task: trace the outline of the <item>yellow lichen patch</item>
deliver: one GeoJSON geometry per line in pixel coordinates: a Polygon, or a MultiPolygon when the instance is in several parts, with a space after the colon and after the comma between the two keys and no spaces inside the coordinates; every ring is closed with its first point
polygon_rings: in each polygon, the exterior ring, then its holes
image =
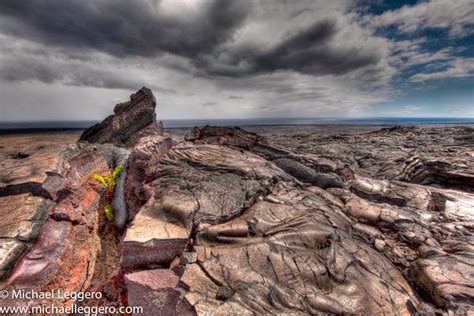
{"type": "Polygon", "coordinates": [[[106,175],[94,174],[93,173],[92,178],[100,182],[109,192],[113,192],[115,188],[117,175],[118,176],[119,175],[123,167],[122,165],[117,165],[111,175],[106,175]]]}
{"type": "Polygon", "coordinates": [[[106,218],[110,221],[112,221],[114,216],[113,215],[113,211],[112,206],[111,204],[107,204],[106,206],[105,204],[104,210],[106,218]]]}

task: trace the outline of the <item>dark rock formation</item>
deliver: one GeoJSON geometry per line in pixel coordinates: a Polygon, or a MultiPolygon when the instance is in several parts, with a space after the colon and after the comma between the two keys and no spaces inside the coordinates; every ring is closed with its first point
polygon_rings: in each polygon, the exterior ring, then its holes
{"type": "Polygon", "coordinates": [[[210,126],[206,126],[202,128],[195,127],[190,134],[185,137],[186,141],[191,141],[198,144],[215,144],[249,148],[257,144],[267,144],[267,140],[263,137],[257,134],[246,131],[238,127],[232,128],[210,126]]]}
{"type": "Polygon", "coordinates": [[[462,126],[458,127],[419,127],[401,126],[381,129],[370,133],[360,134],[318,134],[296,135],[290,137],[282,136],[273,137],[272,141],[288,148],[296,153],[312,154],[348,165],[355,171],[362,175],[378,179],[396,180],[413,183],[428,185],[434,185],[472,192],[474,177],[474,157],[472,153],[474,133],[474,128],[462,126]]]}
{"type": "MultiPolygon", "coordinates": [[[[0,171],[0,201],[2,220],[0,227],[0,274],[5,280],[0,287],[79,292],[101,291],[103,299],[74,303],[92,306],[140,306],[145,315],[366,314],[421,314],[447,313],[468,314],[473,312],[474,216],[472,129],[460,127],[438,128],[394,127],[366,134],[263,136],[237,128],[211,127],[195,128],[182,142],[176,143],[164,134],[154,115],[155,102],[150,90],[143,88],[131,97],[131,101],[117,105],[112,116],[84,133],[79,144],[38,147],[20,146],[1,153],[3,159],[0,171]],[[119,164],[125,166],[112,193],[90,177],[92,173],[109,174],[119,164]],[[112,202],[115,214],[112,223],[105,218],[104,205],[112,202]]],[[[74,301],[35,301],[28,303],[70,306],[74,301]]],[[[23,305],[22,301],[10,298],[0,301],[1,306],[23,305]]]]}
{"type": "Polygon", "coordinates": [[[341,188],[344,187],[344,183],[339,176],[333,173],[323,173],[317,172],[313,169],[297,161],[285,158],[281,158],[273,161],[279,167],[299,180],[312,184],[313,184],[325,189],[331,187],[337,187],[341,188]]]}
{"type": "Polygon", "coordinates": [[[151,135],[163,135],[163,127],[161,122],[157,122],[155,113],[156,101],[150,89],[144,87],[130,97],[130,101],[123,103],[117,104],[114,109],[114,115],[111,115],[101,122],[89,128],[81,135],[80,140],[95,143],[112,143],[119,146],[128,145],[132,145],[138,141],[140,137],[151,135]]]}

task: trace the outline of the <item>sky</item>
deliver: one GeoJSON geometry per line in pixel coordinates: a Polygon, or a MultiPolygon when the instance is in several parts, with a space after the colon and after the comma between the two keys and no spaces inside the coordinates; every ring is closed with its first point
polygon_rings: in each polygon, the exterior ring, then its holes
{"type": "Polygon", "coordinates": [[[474,117],[474,0],[393,1],[373,0],[236,0],[232,1],[160,0],[100,0],[88,1],[66,0],[0,0],[0,121],[66,121],[99,120],[111,113],[115,104],[127,100],[130,94],[144,86],[153,89],[157,102],[157,114],[159,119],[182,119],[342,117],[474,117]]]}

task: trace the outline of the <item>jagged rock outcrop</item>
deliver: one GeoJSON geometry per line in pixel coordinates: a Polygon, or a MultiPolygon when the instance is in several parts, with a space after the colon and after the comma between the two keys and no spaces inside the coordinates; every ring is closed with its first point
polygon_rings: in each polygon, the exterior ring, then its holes
{"type": "MultiPolygon", "coordinates": [[[[88,131],[82,138],[94,143],[63,144],[60,140],[58,145],[54,141],[37,144],[37,139],[32,140],[32,145],[15,147],[1,154],[6,157],[3,162],[0,203],[3,216],[0,270],[3,281],[0,286],[9,290],[19,288],[41,292],[60,290],[64,292],[102,292],[106,294],[104,299],[86,302],[90,306],[118,306],[127,304],[126,290],[123,285],[123,274],[120,269],[122,229],[128,221],[127,205],[125,195],[129,149],[120,147],[129,147],[144,138],[162,134],[162,129],[155,119],[154,108],[155,102],[150,90],[144,88],[132,96],[131,101],[115,108],[116,115],[105,120],[112,125],[103,124],[88,131]],[[91,176],[95,174],[108,176],[118,164],[123,167],[115,182],[115,191],[111,192],[91,176]],[[107,202],[114,205],[114,218],[112,222],[106,219],[104,209],[107,202]]],[[[29,304],[53,303],[57,306],[71,306],[72,301],[44,301],[32,300],[29,304]]],[[[2,306],[22,305],[22,301],[10,298],[0,302],[2,306]]]]}
{"type": "Polygon", "coordinates": [[[117,104],[114,109],[114,114],[109,116],[103,121],[89,128],[81,135],[80,140],[95,143],[111,143],[120,146],[126,145],[126,146],[135,144],[141,137],[155,135],[159,136],[163,134],[163,127],[161,122],[157,122],[155,113],[156,101],[151,90],[144,87],[130,96],[130,101],[123,103],[117,104]]]}
{"type": "MultiPolygon", "coordinates": [[[[474,257],[474,198],[472,182],[472,129],[461,127],[441,128],[395,127],[365,134],[321,135],[259,135],[241,129],[209,126],[193,129],[183,142],[176,143],[164,133],[154,114],[155,102],[150,90],[143,88],[131,97],[131,101],[116,106],[114,115],[84,133],[78,144],[37,147],[20,146],[8,151],[2,150],[0,201],[3,223],[0,227],[0,275],[5,279],[0,285],[2,289],[24,288],[45,291],[56,289],[75,292],[102,292],[104,298],[85,302],[33,300],[27,304],[86,304],[90,306],[141,306],[145,315],[366,314],[379,314],[472,313],[474,296],[472,288],[474,257]],[[109,175],[118,164],[123,166],[113,193],[91,177],[93,173],[109,175]],[[115,214],[112,222],[106,219],[104,206],[112,203],[115,214]]],[[[0,302],[2,306],[23,305],[24,301],[9,298],[0,302]]]]}

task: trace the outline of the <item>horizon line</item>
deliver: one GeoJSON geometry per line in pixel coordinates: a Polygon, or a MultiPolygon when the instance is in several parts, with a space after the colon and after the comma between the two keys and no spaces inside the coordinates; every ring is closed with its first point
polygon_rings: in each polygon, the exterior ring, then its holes
{"type": "MultiPolygon", "coordinates": [[[[157,118],[157,121],[200,121],[211,120],[209,121],[226,120],[316,120],[320,119],[343,120],[368,119],[453,119],[474,120],[474,116],[403,116],[347,116],[343,117],[325,116],[319,117],[259,117],[237,118],[163,118],[161,119],[157,118]]],[[[0,124],[29,123],[70,123],[93,122],[100,122],[105,119],[84,119],[82,120],[0,120],[0,124]]]]}

